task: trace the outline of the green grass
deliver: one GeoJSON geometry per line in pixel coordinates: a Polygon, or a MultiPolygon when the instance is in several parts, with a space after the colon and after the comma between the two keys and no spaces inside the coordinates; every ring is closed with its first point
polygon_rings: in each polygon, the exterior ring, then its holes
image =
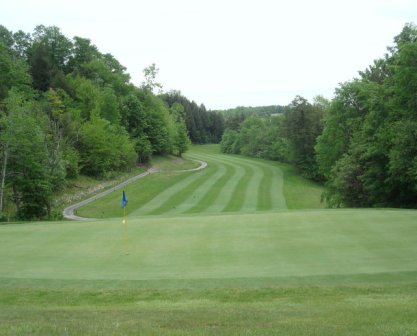
{"type": "Polygon", "coordinates": [[[59,199],[68,197],[69,196],[75,196],[81,192],[87,194],[90,190],[97,189],[97,186],[102,186],[103,189],[108,188],[129,178],[144,172],[146,168],[142,167],[136,167],[128,172],[124,172],[114,173],[108,177],[96,178],[80,175],[77,178],[69,180],[66,187],[62,190],[56,192],[54,197],[59,199]]]}
{"type": "Polygon", "coordinates": [[[0,227],[0,258],[1,266],[0,275],[18,278],[65,279],[118,279],[122,280],[177,279],[185,277],[189,279],[211,278],[300,276],[329,274],[374,273],[417,270],[417,234],[415,236],[417,211],[365,210],[317,210],[313,211],[288,211],[253,214],[230,214],[206,216],[158,217],[141,217],[128,219],[129,240],[127,244],[131,255],[125,256],[125,240],[123,226],[118,219],[93,222],[24,224],[0,227]]]}
{"type": "Polygon", "coordinates": [[[18,297],[14,292],[7,291],[7,303],[0,304],[1,308],[13,305],[15,309],[1,310],[0,333],[4,335],[52,334],[57,335],[121,335],[182,335],[186,334],[201,335],[272,335],[276,334],[293,335],[412,335],[416,333],[415,311],[417,295],[410,276],[407,281],[402,285],[386,283],[371,287],[356,285],[312,288],[299,286],[270,289],[162,290],[121,289],[117,290],[60,290],[24,289],[18,297]],[[14,298],[25,297],[21,301],[14,298]]]}
{"type": "Polygon", "coordinates": [[[258,214],[228,214],[207,216],[147,217],[130,218],[128,225],[128,241],[125,240],[123,225],[117,219],[83,223],[62,222],[6,225],[0,227],[0,333],[5,335],[20,334],[158,334],[162,335],[199,334],[234,334],[265,335],[278,332],[293,335],[369,334],[410,335],[416,332],[417,290],[417,215],[417,211],[371,210],[313,210],[269,212],[258,214]]]}
{"type": "Polygon", "coordinates": [[[129,198],[127,210],[127,226],[122,224],[119,192],[79,209],[79,215],[105,218],[97,221],[31,223],[0,225],[0,335],[334,335],[417,335],[417,211],[384,209],[321,209],[320,196],[322,187],[298,177],[291,166],[269,161],[218,153],[218,146],[197,146],[186,155],[209,162],[203,171],[179,173],[177,167],[191,167],[187,161],[170,162],[167,158],[155,162],[164,172],[153,174],[125,188],[129,198]]]}
{"type": "MultiPolygon", "coordinates": [[[[323,189],[320,185],[306,180],[297,175],[291,166],[271,161],[261,160],[235,155],[234,156],[221,154],[217,145],[207,145],[203,146],[195,146],[187,153],[187,157],[208,161],[208,167],[201,171],[185,173],[178,172],[178,165],[171,164],[166,160],[161,163],[159,159],[153,163],[158,167],[162,167],[163,172],[146,177],[125,188],[129,198],[128,214],[134,217],[140,215],[172,215],[192,213],[209,214],[221,212],[242,212],[271,211],[281,209],[289,209],[323,208],[325,204],[319,203],[323,189]],[[170,171],[165,168],[174,166],[174,171],[170,171]]],[[[114,193],[87,205],[77,210],[77,215],[85,217],[100,218],[107,218],[120,217],[122,213],[119,207],[119,193],[114,193]]]]}
{"type": "Polygon", "coordinates": [[[177,188],[175,185],[175,193],[169,198],[164,201],[159,207],[152,211],[148,213],[152,215],[159,214],[168,214],[171,212],[177,213],[178,212],[182,212],[184,207],[187,207],[187,204],[195,202],[196,196],[197,195],[202,192],[198,191],[203,188],[203,194],[206,188],[207,181],[214,177],[218,170],[217,167],[211,166],[204,170],[196,172],[192,175],[193,180],[185,186],[181,184],[181,188],[177,188]]]}
{"type": "Polygon", "coordinates": [[[234,167],[230,165],[224,165],[219,171],[221,176],[212,182],[211,188],[201,196],[198,202],[188,210],[189,213],[198,213],[205,212],[217,200],[215,199],[220,199],[223,187],[224,187],[233,175],[235,171],[234,167]]]}
{"type": "Polygon", "coordinates": [[[288,208],[291,209],[305,209],[324,208],[325,204],[321,202],[321,195],[325,189],[322,186],[312,181],[306,179],[299,176],[294,168],[287,164],[280,163],[279,166],[285,176],[284,183],[284,193],[288,208]]]}
{"type": "MultiPolygon", "coordinates": [[[[256,289],[227,289],[223,288],[211,289],[147,289],[129,288],[93,290],[89,289],[76,290],[69,288],[57,290],[43,289],[19,289],[20,293],[6,289],[2,290],[4,301],[0,304],[0,308],[13,306],[14,309],[1,310],[0,333],[5,335],[28,334],[67,334],[71,335],[124,334],[133,335],[137,334],[180,335],[186,334],[209,335],[268,335],[275,334],[298,335],[413,335],[416,330],[415,313],[416,289],[412,278],[415,274],[403,274],[400,282],[391,283],[389,277],[374,286],[363,285],[361,281],[346,284],[314,287],[301,285],[256,289]],[[23,324],[21,316],[26,318],[23,324]]],[[[364,277],[360,280],[372,281],[372,277],[364,277]]]]}
{"type": "Polygon", "coordinates": [[[166,171],[184,170],[191,169],[195,168],[199,166],[199,162],[192,161],[182,157],[172,156],[171,154],[166,156],[156,156],[152,158],[151,163],[152,167],[159,170],[166,171]]]}

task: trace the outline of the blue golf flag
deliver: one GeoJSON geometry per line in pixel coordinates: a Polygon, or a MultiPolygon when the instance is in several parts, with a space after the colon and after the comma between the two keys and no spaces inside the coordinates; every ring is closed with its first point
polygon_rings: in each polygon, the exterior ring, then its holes
{"type": "Polygon", "coordinates": [[[121,208],[125,208],[128,202],[128,201],[125,191],[123,190],[121,205],[121,208]]]}

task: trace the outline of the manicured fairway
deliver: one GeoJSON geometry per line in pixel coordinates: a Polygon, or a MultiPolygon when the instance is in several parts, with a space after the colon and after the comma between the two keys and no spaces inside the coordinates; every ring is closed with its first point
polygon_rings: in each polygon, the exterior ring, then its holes
{"type": "MultiPolygon", "coordinates": [[[[195,146],[187,153],[187,157],[208,161],[208,167],[201,171],[185,173],[175,172],[165,172],[151,175],[125,188],[129,198],[129,206],[126,213],[132,217],[147,215],[170,215],[194,213],[205,214],[211,214],[221,212],[249,212],[287,209],[287,198],[291,208],[321,208],[325,205],[319,202],[323,188],[297,176],[289,166],[270,161],[221,154],[217,145],[195,146]]],[[[79,216],[95,218],[103,218],[120,217],[121,213],[119,206],[120,193],[114,193],[92,203],[77,210],[79,216]]]]}

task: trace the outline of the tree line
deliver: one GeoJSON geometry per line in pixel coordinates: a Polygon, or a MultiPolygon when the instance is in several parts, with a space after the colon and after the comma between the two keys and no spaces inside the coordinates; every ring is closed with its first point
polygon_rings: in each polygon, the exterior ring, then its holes
{"type": "Polygon", "coordinates": [[[199,143],[220,141],[224,126],[223,117],[191,102],[178,92],[161,93],[156,91],[162,87],[156,80],[158,70],[154,64],[144,69],[144,81],[140,87],[133,85],[125,68],[113,55],[101,53],[89,39],[78,37],[70,39],[63,35],[58,27],[47,27],[40,25],[31,33],[9,31],[6,27],[0,25],[0,157],[1,171],[0,194],[0,216],[4,216],[5,208],[13,208],[19,219],[38,219],[51,217],[52,194],[65,187],[68,180],[81,174],[97,177],[107,176],[115,171],[127,170],[139,163],[145,163],[155,154],[172,154],[181,156],[191,141],[199,143]]]}
{"type": "Polygon", "coordinates": [[[237,129],[242,122],[247,118],[253,115],[258,116],[266,117],[279,115],[279,114],[284,112],[286,106],[276,105],[271,105],[269,106],[258,106],[254,107],[250,106],[246,107],[244,106],[237,106],[239,107],[223,110],[217,110],[216,112],[220,113],[224,117],[225,121],[225,128],[230,129],[237,129]]]}
{"type": "Polygon", "coordinates": [[[281,116],[260,117],[252,116],[244,119],[240,124],[232,126],[226,121],[227,128],[223,136],[221,144],[222,151],[228,153],[236,153],[293,163],[304,176],[325,183],[326,187],[324,198],[330,207],[417,207],[417,27],[412,24],[406,24],[400,34],[394,38],[394,45],[387,48],[387,53],[359,74],[357,78],[342,84],[335,91],[334,99],[328,101],[319,95],[312,104],[302,97],[296,97],[281,116]]]}
{"type": "Polygon", "coordinates": [[[185,115],[185,121],[190,139],[195,144],[216,143],[220,143],[225,127],[225,121],[223,115],[217,111],[208,111],[203,104],[199,105],[195,102],[189,100],[178,91],[171,91],[160,96],[168,105],[179,104],[183,106],[185,115]]]}

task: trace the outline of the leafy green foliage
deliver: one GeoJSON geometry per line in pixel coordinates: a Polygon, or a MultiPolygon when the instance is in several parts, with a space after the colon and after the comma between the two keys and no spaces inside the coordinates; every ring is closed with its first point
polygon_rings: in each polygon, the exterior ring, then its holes
{"type": "Polygon", "coordinates": [[[315,158],[315,153],[314,148],[317,136],[321,133],[322,127],[322,122],[323,110],[320,105],[312,105],[304,98],[297,96],[293,101],[285,112],[283,126],[285,136],[289,144],[289,161],[295,165],[301,172],[304,176],[316,180],[320,180],[320,176],[315,158]]]}
{"type": "Polygon", "coordinates": [[[285,162],[290,162],[295,165],[304,176],[316,180],[320,180],[320,176],[315,158],[315,153],[314,148],[317,136],[320,134],[322,127],[322,117],[327,101],[322,98],[314,104],[310,104],[303,97],[296,97],[290,106],[287,107],[284,113],[265,117],[254,115],[246,117],[242,114],[232,114],[226,122],[230,127],[224,132],[221,144],[221,150],[225,153],[239,153],[250,156],[285,162]]]}
{"type": "MultiPolygon", "coordinates": [[[[229,120],[235,116],[237,116],[245,118],[253,115],[267,117],[272,115],[276,115],[285,112],[285,106],[275,105],[269,106],[261,106],[253,107],[239,106],[235,108],[224,110],[219,110],[217,111],[225,117],[227,124],[229,120]]],[[[226,126],[230,129],[230,124],[226,126]]]]}
{"type": "Polygon", "coordinates": [[[273,160],[279,160],[283,162],[288,161],[288,142],[284,137],[283,124],[283,120],[281,116],[266,117],[250,116],[239,125],[239,130],[228,129],[224,132],[221,143],[221,149],[223,153],[242,154],[259,158],[263,158],[273,160]]]}
{"type": "Polygon", "coordinates": [[[134,150],[134,144],[129,138],[128,134],[120,127],[112,125],[108,121],[101,118],[94,118],[82,125],[80,137],[81,171],[87,175],[98,176],[105,174],[114,170],[121,170],[131,166],[136,160],[136,154],[134,150]]]}
{"type": "Polygon", "coordinates": [[[415,171],[417,159],[416,122],[417,101],[416,96],[417,68],[415,60],[417,56],[417,28],[412,25],[406,25],[401,33],[395,39],[396,45],[388,50],[392,53],[377,61],[365,71],[360,73],[361,78],[342,85],[336,92],[336,96],[327,111],[323,133],[318,139],[316,147],[318,163],[322,173],[327,179],[328,191],[326,196],[330,204],[337,206],[380,206],[417,207],[417,183],[415,171]]]}
{"type": "MultiPolygon", "coordinates": [[[[23,214],[24,204],[33,203],[32,209],[20,217],[33,218],[48,217],[51,192],[64,187],[67,178],[77,177],[79,173],[95,176],[106,175],[115,170],[130,170],[137,162],[144,163],[150,160],[153,154],[170,154],[181,155],[188,147],[187,113],[182,106],[167,106],[165,101],[153,94],[153,89],[160,86],[155,80],[158,70],[155,64],[144,70],[146,84],[142,89],[133,86],[124,66],[110,54],[102,54],[89,39],[75,37],[71,40],[64,36],[58,27],[39,25],[31,35],[21,31],[14,33],[0,25],[0,106],[9,106],[3,112],[3,124],[10,128],[2,137],[1,156],[0,211],[4,208],[4,202],[12,199],[16,209],[23,214]],[[28,149],[30,144],[21,140],[27,150],[22,155],[38,152],[39,158],[35,165],[24,167],[32,180],[43,181],[45,174],[47,183],[39,187],[36,193],[29,188],[28,178],[25,189],[14,190],[14,176],[19,176],[18,167],[14,162],[14,147],[8,144],[17,142],[11,138],[14,127],[21,127],[22,134],[33,136],[38,151],[28,149]],[[14,120],[14,114],[23,109],[28,117],[26,122],[14,120]],[[20,95],[25,103],[7,104],[9,96],[13,100],[20,95]],[[38,199],[40,213],[32,212],[38,199]],[[39,153],[41,146],[46,154],[39,153]],[[35,119],[37,125],[32,127],[35,119]]],[[[200,120],[198,132],[215,127],[206,120],[200,120]]],[[[220,128],[216,132],[218,139],[224,130],[220,128]]],[[[202,133],[204,140],[210,138],[202,133]]]]}
{"type": "Polygon", "coordinates": [[[157,76],[159,72],[159,68],[157,68],[155,63],[152,63],[150,66],[146,67],[143,71],[145,79],[142,83],[142,88],[151,92],[154,92],[155,89],[159,89],[157,90],[162,91],[162,84],[157,82],[156,81],[156,76],[157,76]]]}
{"type": "Polygon", "coordinates": [[[8,159],[3,161],[3,166],[6,176],[6,185],[10,187],[13,192],[12,198],[17,210],[17,216],[22,219],[38,218],[42,218],[50,214],[52,190],[52,177],[48,171],[48,153],[44,145],[45,133],[35,116],[33,112],[34,105],[17,92],[12,91],[6,101],[6,112],[2,117],[2,128],[1,139],[4,155],[7,155],[8,159]]]}
{"type": "Polygon", "coordinates": [[[224,153],[233,154],[238,154],[240,151],[240,147],[238,142],[239,140],[239,134],[237,131],[230,129],[226,129],[223,135],[222,140],[220,144],[221,151],[224,153]]]}
{"type": "Polygon", "coordinates": [[[178,103],[174,103],[170,109],[170,113],[175,125],[173,144],[173,150],[179,157],[187,150],[190,143],[190,141],[188,137],[187,132],[185,121],[185,114],[184,107],[178,103]]]}
{"type": "Polygon", "coordinates": [[[30,76],[28,72],[28,66],[23,60],[18,58],[13,55],[13,51],[7,48],[4,44],[0,42],[0,101],[7,97],[7,93],[12,87],[17,88],[21,90],[28,91],[30,86],[31,80],[30,76]]]}

